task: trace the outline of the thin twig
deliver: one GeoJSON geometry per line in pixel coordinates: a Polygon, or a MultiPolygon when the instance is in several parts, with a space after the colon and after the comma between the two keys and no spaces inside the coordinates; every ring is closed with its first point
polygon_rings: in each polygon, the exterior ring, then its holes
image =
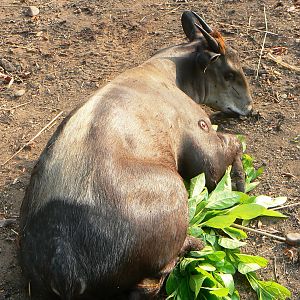
{"type": "Polygon", "coordinates": [[[296,203],[292,204],[283,206],[275,207],[277,208],[272,208],[272,210],[280,210],[281,209],[293,207],[300,206],[300,203],[296,203]]]}
{"type": "Polygon", "coordinates": [[[262,235],[274,238],[274,239],[279,240],[285,242],[286,242],[286,238],[284,237],[279,236],[275,235],[262,231],[254,229],[237,224],[233,224],[230,226],[247,231],[256,233],[262,235]]]}
{"type": "Polygon", "coordinates": [[[269,31],[260,29],[253,27],[242,25],[236,25],[228,23],[218,22],[218,24],[225,26],[227,26],[239,29],[243,29],[245,28],[246,30],[259,32],[264,33],[268,33],[266,34],[278,36],[279,34],[269,31]]]}
{"type": "Polygon", "coordinates": [[[291,173],[287,172],[283,172],[282,175],[290,178],[297,178],[297,176],[291,173]]]}
{"type": "Polygon", "coordinates": [[[14,233],[14,234],[18,236],[20,234],[17,232],[13,229],[10,230],[14,233]]]}
{"type": "Polygon", "coordinates": [[[276,256],[274,256],[273,265],[274,279],[277,283],[278,282],[277,277],[278,279],[277,272],[277,261],[276,256]]]}
{"type": "Polygon", "coordinates": [[[295,71],[299,73],[300,71],[300,67],[289,64],[281,60],[283,59],[279,56],[275,56],[270,53],[268,53],[267,55],[267,59],[268,58],[280,65],[291,70],[295,71]]]}
{"type": "Polygon", "coordinates": [[[13,110],[20,107],[24,106],[30,103],[32,103],[32,101],[31,101],[21,104],[18,105],[10,108],[4,108],[3,107],[1,108],[0,106],[0,110],[9,111],[13,110]]]}
{"type": "Polygon", "coordinates": [[[7,163],[19,153],[26,147],[30,144],[40,135],[57,119],[62,115],[63,111],[62,111],[57,115],[45,126],[31,139],[26,143],[16,152],[1,165],[2,166],[3,166],[7,163]]]}
{"type": "Polygon", "coordinates": [[[259,78],[258,77],[260,65],[262,56],[264,49],[264,47],[266,39],[268,32],[268,27],[266,13],[266,9],[264,4],[264,11],[265,27],[265,33],[260,54],[257,67],[255,79],[259,78]]]}

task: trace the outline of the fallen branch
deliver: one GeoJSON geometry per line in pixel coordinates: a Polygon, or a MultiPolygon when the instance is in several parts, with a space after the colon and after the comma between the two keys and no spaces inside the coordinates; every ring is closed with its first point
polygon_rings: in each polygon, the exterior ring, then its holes
{"type": "Polygon", "coordinates": [[[63,111],[62,111],[57,115],[45,126],[31,139],[26,143],[16,152],[1,165],[2,166],[3,166],[7,163],[19,153],[25,148],[29,145],[51,125],[57,119],[62,115],[63,111]]]}
{"type": "Polygon", "coordinates": [[[286,237],[279,236],[272,234],[268,233],[264,231],[254,229],[244,226],[237,224],[233,224],[230,226],[247,231],[252,232],[275,239],[293,246],[300,245],[300,233],[289,233],[284,236],[286,237]]]}
{"type": "Polygon", "coordinates": [[[265,33],[261,49],[259,58],[257,67],[255,79],[257,79],[259,74],[259,70],[262,56],[264,49],[264,47],[266,39],[268,32],[268,27],[266,13],[265,4],[264,7],[264,11],[265,27],[265,33]]]}
{"type": "Polygon", "coordinates": [[[245,231],[253,232],[258,234],[270,237],[280,241],[286,242],[286,238],[284,237],[279,236],[262,231],[251,228],[237,224],[232,224],[231,226],[236,228],[241,229],[245,231]]]}
{"type": "Polygon", "coordinates": [[[272,209],[275,210],[280,210],[281,209],[293,207],[300,206],[300,203],[295,203],[293,204],[286,205],[284,206],[280,206],[272,209]]]}
{"type": "Polygon", "coordinates": [[[21,104],[18,105],[10,108],[2,108],[4,107],[1,108],[0,106],[0,110],[6,111],[10,111],[15,109],[26,105],[32,102],[33,101],[31,101],[21,104]]]}
{"type": "Polygon", "coordinates": [[[241,29],[245,29],[251,31],[259,32],[267,34],[272,35],[278,36],[279,34],[269,31],[260,29],[253,27],[252,28],[249,24],[248,26],[242,25],[236,25],[228,23],[219,22],[217,23],[224,26],[228,26],[234,28],[241,29]]]}
{"type": "Polygon", "coordinates": [[[10,219],[4,219],[0,220],[0,228],[3,228],[8,226],[17,222],[17,220],[13,218],[8,218],[10,219]]]}
{"type": "Polygon", "coordinates": [[[271,60],[284,67],[297,72],[300,72],[300,67],[294,66],[282,61],[282,57],[278,56],[276,56],[272,55],[269,51],[269,53],[267,53],[267,58],[269,58],[271,60]]]}
{"type": "Polygon", "coordinates": [[[273,261],[273,267],[274,279],[277,283],[278,282],[277,277],[278,279],[277,270],[277,260],[275,255],[273,261]]]}

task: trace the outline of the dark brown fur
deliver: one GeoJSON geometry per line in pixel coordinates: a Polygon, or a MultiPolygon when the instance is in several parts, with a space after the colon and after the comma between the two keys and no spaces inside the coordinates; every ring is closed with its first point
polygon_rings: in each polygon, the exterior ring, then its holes
{"type": "Polygon", "coordinates": [[[101,89],[84,104],[65,119],[48,143],[33,171],[20,211],[20,260],[25,275],[31,283],[32,294],[47,299],[78,300],[82,299],[125,300],[152,299],[157,296],[164,279],[174,266],[179,256],[192,249],[201,249],[203,243],[187,236],[188,216],[188,196],[183,181],[204,172],[209,190],[213,189],[229,165],[233,165],[233,171],[238,182],[238,189],[243,190],[243,174],[241,170],[241,146],[236,137],[215,132],[207,115],[178,85],[178,77],[183,75],[182,60],[191,63],[196,54],[186,60],[186,47],[166,50],[137,68],[127,71],[101,89]],[[170,60],[171,53],[176,55],[170,60]],[[177,58],[178,50],[181,57],[177,58]]]}

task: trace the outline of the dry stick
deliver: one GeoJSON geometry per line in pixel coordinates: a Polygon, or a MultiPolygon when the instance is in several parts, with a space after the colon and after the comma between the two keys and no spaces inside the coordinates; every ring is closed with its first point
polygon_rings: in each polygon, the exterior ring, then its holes
{"type": "Polygon", "coordinates": [[[300,67],[289,64],[281,60],[283,59],[279,56],[275,56],[270,53],[268,53],[267,55],[267,59],[268,58],[280,65],[291,70],[295,71],[299,73],[300,71],[300,67]]]}
{"type": "Polygon", "coordinates": [[[281,209],[293,207],[300,206],[300,203],[296,203],[288,205],[277,207],[271,209],[273,210],[280,210],[281,209]]]}
{"type": "Polygon", "coordinates": [[[252,27],[252,28],[249,26],[247,27],[243,25],[236,25],[228,23],[218,22],[218,24],[225,26],[227,26],[240,29],[245,28],[248,30],[253,31],[259,32],[266,33],[270,35],[274,35],[278,36],[279,34],[269,31],[263,30],[256,28],[252,27]]]}
{"type": "Polygon", "coordinates": [[[24,106],[30,103],[32,103],[32,101],[27,102],[22,104],[20,104],[11,108],[0,108],[0,110],[9,111],[13,110],[20,107],[24,106]]]}
{"type": "Polygon", "coordinates": [[[266,236],[271,237],[278,240],[285,242],[286,242],[286,238],[284,237],[279,236],[275,235],[262,231],[261,231],[247,227],[237,224],[232,224],[231,226],[233,227],[247,231],[248,231],[260,234],[266,236]]]}
{"type": "Polygon", "coordinates": [[[265,33],[263,41],[262,46],[260,53],[259,59],[257,67],[255,79],[259,78],[258,77],[259,69],[264,48],[265,43],[268,32],[267,33],[268,29],[266,13],[265,4],[264,6],[264,10],[265,26],[265,33]]]}
{"type": "Polygon", "coordinates": [[[274,279],[277,283],[278,282],[277,277],[278,279],[277,272],[277,260],[275,255],[274,257],[274,261],[273,259],[274,265],[273,263],[274,268],[273,266],[274,278],[274,279]]]}
{"type": "Polygon", "coordinates": [[[62,115],[63,111],[62,111],[57,115],[45,126],[29,141],[26,143],[16,152],[8,159],[0,166],[4,166],[7,163],[19,153],[27,146],[31,143],[41,134],[58,118],[62,115]]]}

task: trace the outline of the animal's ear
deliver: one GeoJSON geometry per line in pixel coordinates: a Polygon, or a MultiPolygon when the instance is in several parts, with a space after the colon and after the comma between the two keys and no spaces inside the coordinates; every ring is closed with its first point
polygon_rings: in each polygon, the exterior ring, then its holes
{"type": "Polygon", "coordinates": [[[197,58],[197,63],[200,68],[204,73],[209,65],[210,64],[214,62],[219,58],[221,54],[209,51],[205,50],[207,51],[202,51],[198,53],[197,58]]]}
{"type": "Polygon", "coordinates": [[[197,30],[195,25],[196,19],[192,11],[184,11],[181,18],[182,27],[185,34],[189,40],[190,41],[192,41],[201,36],[201,34],[199,30],[198,29],[197,30]]]}

